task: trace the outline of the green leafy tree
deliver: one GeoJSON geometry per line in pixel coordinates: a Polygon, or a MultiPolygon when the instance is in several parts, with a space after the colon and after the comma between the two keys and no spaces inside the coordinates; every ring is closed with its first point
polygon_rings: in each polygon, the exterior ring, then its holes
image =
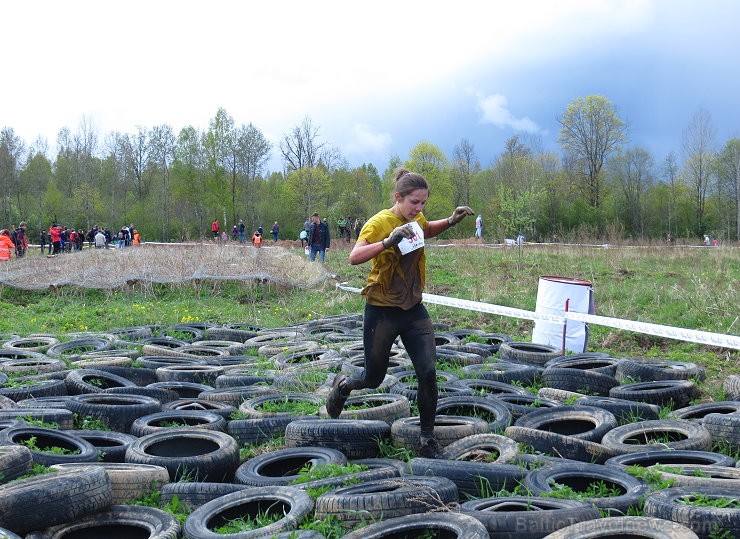
{"type": "Polygon", "coordinates": [[[721,207],[725,208],[724,214],[726,222],[728,223],[728,234],[736,240],[740,239],[740,138],[734,138],[726,142],[719,154],[717,162],[718,174],[718,192],[725,194],[720,201],[721,207]],[[734,221],[734,231],[732,225],[734,221]]]}
{"type": "Polygon", "coordinates": [[[453,191],[448,160],[440,148],[429,142],[421,142],[411,149],[408,160],[403,164],[407,169],[422,174],[430,185],[430,194],[424,212],[429,219],[437,219],[449,215],[453,209],[453,191]]]}
{"type": "Polygon", "coordinates": [[[608,156],[619,148],[626,141],[625,124],[619,117],[613,104],[603,96],[591,95],[584,98],[580,97],[569,103],[563,115],[557,118],[561,127],[558,139],[566,153],[574,157],[574,163],[578,164],[585,177],[589,203],[596,209],[601,205],[602,177],[602,169],[608,156]]]}
{"type": "Polygon", "coordinates": [[[702,109],[695,113],[683,134],[683,150],[685,159],[683,173],[686,182],[693,187],[695,207],[695,232],[700,235],[706,233],[705,212],[705,204],[712,173],[714,169],[715,154],[713,150],[714,136],[714,130],[709,112],[702,109]]]}

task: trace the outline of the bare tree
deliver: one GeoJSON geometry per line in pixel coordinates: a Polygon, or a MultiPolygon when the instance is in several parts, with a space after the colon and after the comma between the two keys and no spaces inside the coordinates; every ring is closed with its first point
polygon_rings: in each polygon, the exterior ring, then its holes
{"type": "Polygon", "coordinates": [[[714,134],[710,112],[700,108],[693,116],[688,126],[683,132],[684,173],[686,180],[693,188],[695,200],[696,232],[701,235],[705,233],[705,225],[704,221],[706,196],[715,157],[713,150],[714,134]]]}
{"type": "Polygon", "coordinates": [[[13,219],[12,210],[12,197],[19,192],[18,185],[20,169],[22,165],[20,161],[24,151],[24,145],[22,140],[17,136],[12,128],[5,127],[0,132],[0,199],[2,202],[0,206],[0,217],[4,223],[8,223],[13,219]]]}
{"type": "Polygon", "coordinates": [[[156,163],[162,175],[162,212],[161,216],[162,232],[161,240],[166,242],[169,238],[170,218],[169,189],[170,169],[174,159],[176,138],[171,126],[166,125],[155,126],[151,131],[149,137],[150,142],[152,161],[156,163]]]}
{"type": "Polygon", "coordinates": [[[645,218],[643,202],[643,197],[647,189],[653,182],[653,175],[654,161],[652,155],[646,150],[642,148],[629,148],[625,152],[617,154],[609,163],[610,174],[620,189],[624,198],[626,215],[630,231],[633,235],[642,237],[644,233],[645,218]]]}
{"type": "Polygon", "coordinates": [[[626,125],[618,116],[611,102],[602,96],[591,95],[585,98],[578,98],[568,105],[563,116],[556,118],[561,126],[558,139],[565,151],[575,157],[582,166],[585,173],[590,205],[597,209],[601,204],[601,171],[607,157],[618,148],[626,140],[626,125]]]}
{"type": "MultiPolygon", "coordinates": [[[[256,180],[263,172],[271,154],[271,145],[260,130],[250,123],[249,125],[243,125],[237,129],[235,136],[236,158],[236,170],[244,177],[245,183],[244,189],[245,195],[245,210],[250,219],[256,219],[255,204],[256,206],[254,185],[256,180]]],[[[234,215],[234,223],[238,216],[234,215]]]]}
{"type": "Polygon", "coordinates": [[[279,145],[283,159],[285,175],[295,170],[299,170],[306,167],[315,167],[318,163],[320,154],[320,150],[324,147],[324,143],[319,143],[319,128],[313,126],[310,117],[305,117],[303,121],[300,125],[294,127],[289,134],[285,134],[279,145]]]}
{"type": "Polygon", "coordinates": [[[678,234],[678,230],[676,213],[677,185],[679,178],[679,168],[676,155],[671,151],[663,161],[661,172],[664,179],[670,187],[670,200],[668,208],[668,232],[678,234]]]}
{"type": "Polygon", "coordinates": [[[468,139],[462,139],[458,145],[453,149],[453,157],[451,178],[453,185],[454,206],[465,205],[470,205],[472,176],[480,170],[480,166],[474,146],[468,139]]]}
{"type": "MultiPolygon", "coordinates": [[[[734,205],[734,212],[727,211],[727,219],[730,223],[734,217],[735,225],[735,239],[740,239],[740,138],[733,138],[727,142],[720,153],[718,165],[718,190],[727,193],[732,205],[734,205]]],[[[731,235],[730,227],[728,225],[728,234],[731,235]]]]}

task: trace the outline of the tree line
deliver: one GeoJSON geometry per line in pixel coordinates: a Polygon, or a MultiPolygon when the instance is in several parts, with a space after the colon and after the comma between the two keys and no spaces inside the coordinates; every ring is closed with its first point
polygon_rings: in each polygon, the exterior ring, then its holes
{"type": "MultiPolygon", "coordinates": [[[[474,145],[463,138],[448,156],[431,141],[420,141],[404,159],[392,155],[381,172],[371,162],[351,167],[338,149],[323,139],[319,129],[308,116],[273,145],[253,123],[237,125],[227,111],[220,107],[205,131],[189,126],[175,133],[171,126],[138,127],[135,133],[110,132],[102,138],[84,119],[75,133],[64,127],[58,133],[55,156],[49,156],[48,144],[41,138],[28,145],[7,125],[0,132],[0,222],[3,227],[26,220],[32,242],[54,222],[86,231],[96,224],[113,228],[134,222],[145,241],[193,241],[206,236],[215,218],[228,230],[241,219],[250,231],[278,220],[283,238],[295,240],[307,216],[317,211],[331,223],[340,218],[364,219],[390,203],[392,170],[401,165],[426,175],[432,187],[426,213],[431,216],[447,215],[457,205],[469,205],[483,216],[485,240],[496,242],[523,232],[528,239],[542,241],[613,237],[640,239],[665,238],[668,233],[693,242],[706,233],[727,241],[740,239],[740,139],[734,137],[719,146],[708,111],[698,110],[682,134],[682,148],[658,161],[647,149],[628,145],[626,125],[611,102],[601,95],[574,99],[558,118],[560,153],[543,150],[538,136],[511,136],[491,163],[482,166],[474,145]],[[283,171],[266,170],[274,151],[280,153],[283,171]]],[[[473,235],[472,227],[449,230],[448,235],[463,237],[473,235]]]]}

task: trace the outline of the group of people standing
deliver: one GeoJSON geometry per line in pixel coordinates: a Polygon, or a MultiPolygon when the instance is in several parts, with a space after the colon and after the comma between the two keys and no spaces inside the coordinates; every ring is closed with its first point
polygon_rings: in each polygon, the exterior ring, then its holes
{"type": "MultiPolygon", "coordinates": [[[[231,240],[235,241],[239,240],[240,243],[245,243],[246,239],[246,226],[241,219],[238,224],[233,225],[231,232],[231,240]]],[[[211,232],[215,241],[221,240],[225,243],[229,240],[226,230],[221,231],[218,219],[214,219],[211,225],[211,232]]],[[[260,225],[251,237],[253,246],[261,246],[264,233],[264,228],[260,225]]],[[[277,242],[279,238],[279,224],[275,220],[270,231],[273,241],[277,242]]]]}

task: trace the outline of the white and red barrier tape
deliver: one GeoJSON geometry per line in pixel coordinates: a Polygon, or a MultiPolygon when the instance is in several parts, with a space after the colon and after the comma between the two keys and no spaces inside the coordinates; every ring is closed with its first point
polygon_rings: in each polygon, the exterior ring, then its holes
{"type": "MultiPolygon", "coordinates": [[[[480,302],[424,293],[423,302],[522,319],[537,320],[563,324],[568,320],[572,320],[656,336],[708,345],[740,350],[740,337],[736,336],[650,323],[626,320],[608,317],[572,312],[565,312],[561,315],[548,314],[480,302]]],[[[359,293],[362,289],[354,287],[350,287],[343,283],[337,283],[337,288],[348,292],[359,293]]]]}

